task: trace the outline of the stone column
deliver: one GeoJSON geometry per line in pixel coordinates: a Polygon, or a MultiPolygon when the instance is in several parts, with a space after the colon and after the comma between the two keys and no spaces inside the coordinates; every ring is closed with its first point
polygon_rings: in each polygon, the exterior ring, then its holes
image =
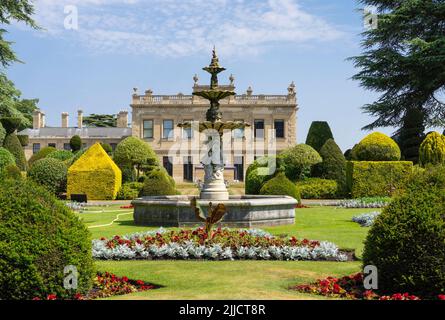
{"type": "Polygon", "coordinates": [[[69,120],[69,114],[67,112],[63,112],[61,116],[62,120],[61,123],[61,127],[64,128],[68,128],[69,120]]]}
{"type": "Polygon", "coordinates": [[[79,129],[83,128],[83,112],[82,110],[78,110],[77,126],[79,129]]]}

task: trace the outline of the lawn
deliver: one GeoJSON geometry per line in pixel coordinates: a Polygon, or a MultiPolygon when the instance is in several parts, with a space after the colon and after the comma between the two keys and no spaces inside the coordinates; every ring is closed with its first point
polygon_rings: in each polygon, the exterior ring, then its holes
{"type": "MultiPolygon", "coordinates": [[[[360,262],[295,262],[273,261],[115,261],[97,261],[96,265],[99,270],[112,272],[122,276],[125,275],[131,278],[140,279],[163,286],[161,289],[118,297],[118,299],[273,299],[320,299],[321,297],[297,293],[287,289],[292,285],[309,282],[331,275],[336,276],[346,275],[360,271],[360,262]]],[[[356,249],[356,254],[360,257],[363,247],[363,242],[368,229],[350,221],[353,215],[373,211],[369,209],[338,209],[331,207],[314,207],[306,209],[296,209],[296,225],[264,228],[275,235],[286,235],[317,240],[326,240],[336,243],[339,247],[356,249]]],[[[110,224],[118,214],[123,214],[113,225],[94,228],[90,228],[93,238],[108,237],[147,230],[152,230],[156,228],[138,227],[133,224],[131,210],[120,209],[118,205],[107,207],[93,207],[79,214],[88,227],[110,224]]]]}

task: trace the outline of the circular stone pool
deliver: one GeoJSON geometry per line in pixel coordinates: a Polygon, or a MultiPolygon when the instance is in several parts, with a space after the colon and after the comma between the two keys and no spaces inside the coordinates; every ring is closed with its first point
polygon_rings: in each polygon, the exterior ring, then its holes
{"type": "MultiPolygon", "coordinates": [[[[219,201],[214,201],[213,206],[222,203],[227,207],[227,212],[221,224],[222,226],[247,228],[258,227],[284,225],[290,225],[295,223],[295,209],[298,202],[294,198],[285,196],[231,196],[229,200],[219,201]]],[[[196,218],[193,210],[190,205],[191,196],[160,196],[158,197],[145,197],[136,199],[132,203],[134,206],[134,221],[136,225],[147,226],[180,227],[193,226],[201,224],[196,218]]],[[[198,203],[200,204],[207,215],[209,200],[202,200],[198,199],[198,203]]]]}

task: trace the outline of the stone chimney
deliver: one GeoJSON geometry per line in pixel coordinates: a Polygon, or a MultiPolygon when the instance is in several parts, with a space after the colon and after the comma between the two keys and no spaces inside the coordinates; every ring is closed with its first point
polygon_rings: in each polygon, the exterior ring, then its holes
{"type": "Polygon", "coordinates": [[[41,122],[41,128],[45,128],[46,126],[46,114],[43,112],[42,111],[40,116],[41,122]]]}
{"type": "Polygon", "coordinates": [[[40,129],[42,127],[42,123],[41,110],[37,109],[33,111],[33,129],[40,129]]]}
{"type": "Polygon", "coordinates": [[[61,116],[62,120],[61,127],[64,128],[68,128],[69,120],[69,114],[67,112],[63,112],[61,116]]]}
{"type": "Polygon", "coordinates": [[[78,110],[77,126],[80,130],[83,126],[83,112],[82,110],[78,110]]]}
{"type": "Polygon", "coordinates": [[[127,128],[128,126],[128,111],[124,110],[125,111],[120,111],[117,117],[117,127],[120,128],[127,128]]]}

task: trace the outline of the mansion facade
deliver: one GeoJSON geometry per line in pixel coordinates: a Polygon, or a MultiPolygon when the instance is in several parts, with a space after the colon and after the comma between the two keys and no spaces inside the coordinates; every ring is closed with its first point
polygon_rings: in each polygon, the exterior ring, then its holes
{"type": "MultiPolygon", "coordinates": [[[[177,126],[183,122],[204,121],[209,101],[194,95],[185,95],[180,93],[175,95],[154,95],[150,89],[141,94],[134,88],[131,105],[132,115],[130,125],[127,111],[121,111],[118,115],[117,128],[87,128],[83,126],[83,112],[78,111],[77,127],[68,127],[68,113],[63,113],[61,127],[53,128],[45,127],[45,114],[38,109],[34,114],[33,129],[24,130],[18,134],[29,135],[29,145],[24,149],[28,158],[42,148],[48,146],[53,146],[59,149],[69,149],[69,139],[74,135],[79,135],[84,143],[84,147],[88,147],[98,141],[108,143],[114,148],[121,141],[129,136],[135,136],[149,143],[170,175],[178,182],[203,180],[203,168],[200,162],[202,139],[195,143],[199,134],[190,129],[183,129],[177,126]]],[[[235,130],[223,139],[224,146],[230,144],[229,151],[224,155],[226,181],[243,181],[248,166],[258,157],[269,154],[271,146],[278,153],[296,143],[297,117],[298,107],[295,86],[292,82],[285,95],[268,95],[264,94],[254,95],[250,87],[245,94],[232,96],[220,101],[223,121],[243,121],[251,127],[235,130]]],[[[198,84],[198,79],[195,75],[193,91],[206,90],[210,87],[198,84]]],[[[222,89],[235,90],[232,76],[228,85],[221,85],[222,89]]]]}

